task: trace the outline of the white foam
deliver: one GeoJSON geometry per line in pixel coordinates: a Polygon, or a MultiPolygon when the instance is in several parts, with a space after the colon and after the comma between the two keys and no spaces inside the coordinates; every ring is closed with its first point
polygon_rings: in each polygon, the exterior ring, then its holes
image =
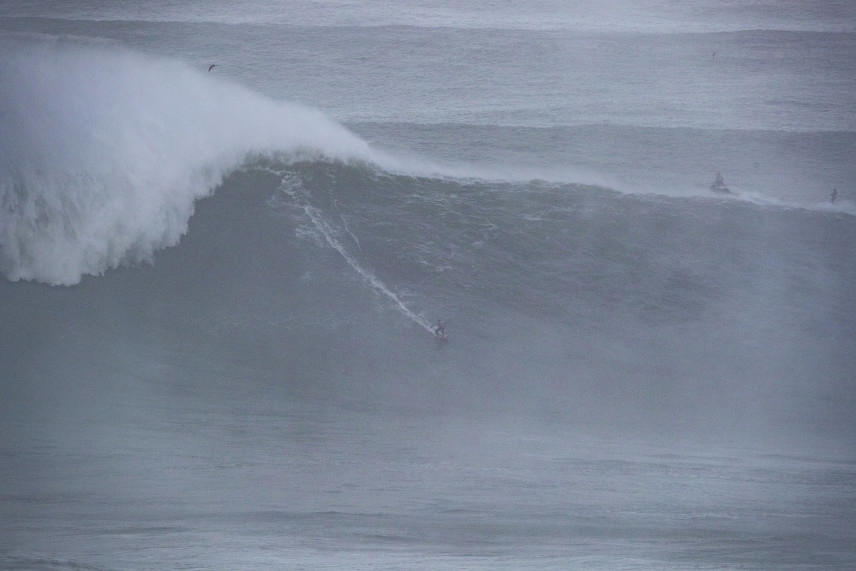
{"type": "Polygon", "coordinates": [[[335,159],[373,160],[368,144],[316,110],[294,104],[276,102],[176,61],[156,58],[107,45],[90,45],[68,40],[6,38],[0,41],[0,176],[0,269],[7,278],[36,280],[52,284],[75,284],[86,274],[99,274],[124,262],[150,259],[155,250],[175,244],[186,230],[195,200],[209,193],[228,171],[239,165],[249,152],[311,152],[335,159]]]}

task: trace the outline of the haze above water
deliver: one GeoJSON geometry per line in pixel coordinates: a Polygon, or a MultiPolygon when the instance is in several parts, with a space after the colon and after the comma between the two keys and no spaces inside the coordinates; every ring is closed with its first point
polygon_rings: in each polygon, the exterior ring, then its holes
{"type": "Polygon", "coordinates": [[[0,511],[0,567],[17,569],[257,568],[522,569],[852,568],[856,563],[856,423],[856,311],[856,4],[849,2],[345,2],[0,2],[0,511]],[[710,191],[715,172],[722,172],[731,194],[710,191]],[[431,328],[444,318],[449,342],[437,342],[431,328]]]}

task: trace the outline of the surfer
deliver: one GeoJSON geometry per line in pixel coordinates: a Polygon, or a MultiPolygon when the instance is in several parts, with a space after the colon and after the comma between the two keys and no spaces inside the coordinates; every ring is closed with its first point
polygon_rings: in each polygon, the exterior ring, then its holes
{"type": "Polygon", "coordinates": [[[724,182],[724,178],[720,172],[716,173],[715,181],[711,184],[710,188],[712,191],[719,192],[730,193],[730,191],[724,182]]]}
{"type": "Polygon", "coordinates": [[[445,327],[446,323],[438,318],[436,326],[434,325],[435,334],[438,338],[442,339],[446,339],[445,327]]]}
{"type": "Polygon", "coordinates": [[[838,195],[837,190],[837,188],[834,188],[831,194],[831,203],[834,203],[836,200],[838,195]]]}
{"type": "Polygon", "coordinates": [[[208,69],[208,73],[209,72],[217,65],[215,64],[211,64],[208,69]]]}

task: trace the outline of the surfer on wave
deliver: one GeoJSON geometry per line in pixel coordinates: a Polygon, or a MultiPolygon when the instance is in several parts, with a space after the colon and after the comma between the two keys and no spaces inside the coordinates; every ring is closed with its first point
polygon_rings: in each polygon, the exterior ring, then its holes
{"type": "Polygon", "coordinates": [[[730,193],[730,189],[725,185],[724,178],[720,172],[717,172],[714,182],[710,185],[710,189],[715,192],[730,193]]]}
{"type": "Polygon", "coordinates": [[[438,338],[438,339],[443,340],[447,339],[447,336],[445,332],[445,327],[446,323],[438,318],[436,325],[433,326],[435,334],[438,338]]]}

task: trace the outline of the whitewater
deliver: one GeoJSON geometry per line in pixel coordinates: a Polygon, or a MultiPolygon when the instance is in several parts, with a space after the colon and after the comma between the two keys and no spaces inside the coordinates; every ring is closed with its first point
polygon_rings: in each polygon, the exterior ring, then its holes
{"type": "Polygon", "coordinates": [[[232,84],[208,80],[179,63],[152,59],[122,49],[111,51],[73,44],[64,46],[60,43],[27,41],[4,45],[2,111],[9,127],[3,130],[3,270],[10,279],[32,279],[66,285],[78,282],[83,274],[99,274],[121,262],[149,260],[155,250],[175,244],[186,230],[195,200],[209,194],[227,172],[237,167],[249,153],[263,151],[323,153],[333,159],[357,157],[371,159],[367,145],[318,112],[295,105],[278,104],[232,84]]]}
{"type": "Polygon", "coordinates": [[[851,418],[856,399],[856,248],[856,13],[849,2],[642,2],[517,3],[251,1],[123,6],[97,0],[70,4],[0,0],[0,562],[15,569],[244,568],[429,569],[522,569],[851,568],[856,562],[856,429],[851,418]],[[450,342],[438,343],[431,325],[445,320],[450,342]],[[732,193],[710,190],[719,171],[732,193]]]}

